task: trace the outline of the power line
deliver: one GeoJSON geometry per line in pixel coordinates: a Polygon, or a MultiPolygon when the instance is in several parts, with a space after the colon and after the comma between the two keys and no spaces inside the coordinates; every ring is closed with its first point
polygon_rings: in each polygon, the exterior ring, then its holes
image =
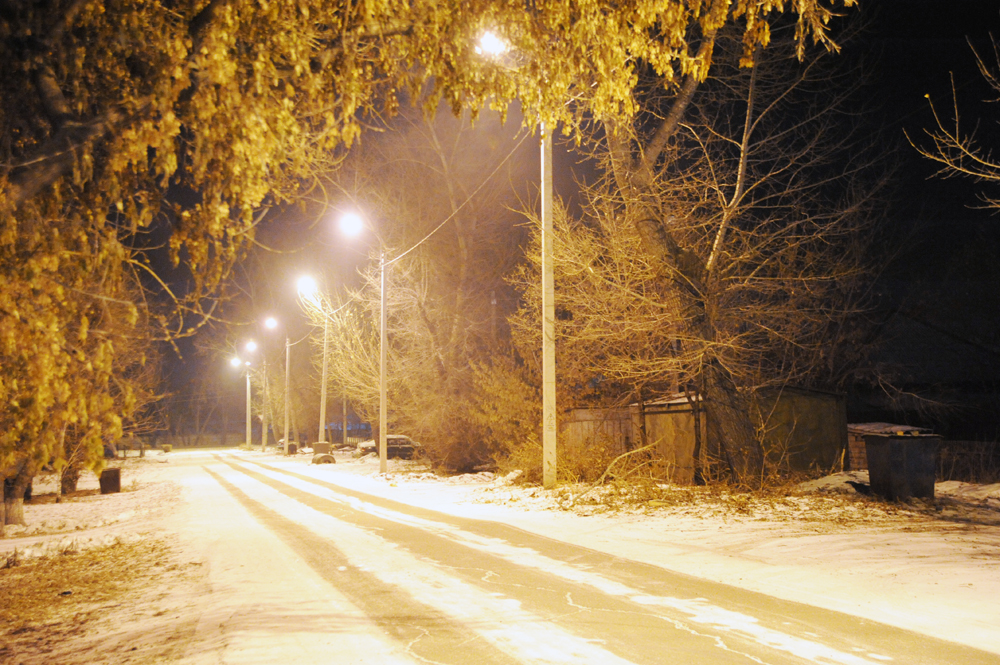
{"type": "Polygon", "coordinates": [[[500,169],[503,165],[507,163],[529,135],[525,132],[517,143],[507,155],[496,167],[464,201],[447,217],[422,239],[408,249],[384,264],[387,267],[398,261],[414,250],[425,242],[450,221],[467,205],[500,169]]]}

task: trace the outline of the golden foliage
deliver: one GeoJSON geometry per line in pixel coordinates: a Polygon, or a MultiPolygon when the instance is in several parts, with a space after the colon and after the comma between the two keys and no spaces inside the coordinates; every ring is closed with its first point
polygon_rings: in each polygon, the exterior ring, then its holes
{"type": "MultiPolygon", "coordinates": [[[[115,342],[90,330],[93,310],[117,299],[129,279],[173,300],[172,310],[150,313],[168,336],[188,334],[212,317],[212,296],[253,237],[260,209],[296,197],[359,138],[365,118],[395,110],[400,92],[425,92],[429,110],[445,100],[454,109],[524,101],[530,119],[559,120],[574,129],[587,112],[598,117],[633,114],[637,63],[649,63],[668,85],[684,74],[706,77],[712,53],[697,46],[700,39],[727,23],[742,25],[747,54],[769,39],[768,23],[788,11],[797,14],[800,44],[808,38],[824,41],[833,6],[851,6],[855,0],[740,0],[601,2],[594,0],[543,0],[526,12],[523,3],[488,0],[461,2],[374,0],[360,4],[327,1],[185,0],[178,2],[56,0],[50,3],[3,3],[0,7],[0,259],[0,360],[4,368],[0,390],[0,467],[25,454],[42,461],[52,454],[66,424],[83,423],[94,438],[119,435],[122,418],[104,389],[112,373],[115,342]],[[475,38],[489,26],[502,34],[528,63],[512,69],[484,61],[475,55],[475,38]],[[150,249],[163,241],[189,284],[182,290],[158,271],[150,249]]],[[[131,297],[115,315],[134,323],[149,300],[131,297]]]]}

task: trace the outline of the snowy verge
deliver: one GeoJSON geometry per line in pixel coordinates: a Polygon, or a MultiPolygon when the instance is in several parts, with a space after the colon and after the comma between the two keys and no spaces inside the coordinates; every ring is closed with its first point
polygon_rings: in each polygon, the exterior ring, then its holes
{"type": "Polygon", "coordinates": [[[159,519],[181,495],[180,485],[173,478],[175,471],[169,468],[164,458],[154,453],[145,458],[116,459],[113,464],[121,468],[121,493],[100,495],[98,477],[92,473],[82,473],[75,493],[65,497],[59,496],[59,481],[57,473],[42,473],[33,479],[33,499],[24,503],[25,525],[7,525],[0,540],[0,565],[9,565],[29,559],[76,552],[95,547],[109,546],[118,542],[138,542],[156,530],[159,519]]]}

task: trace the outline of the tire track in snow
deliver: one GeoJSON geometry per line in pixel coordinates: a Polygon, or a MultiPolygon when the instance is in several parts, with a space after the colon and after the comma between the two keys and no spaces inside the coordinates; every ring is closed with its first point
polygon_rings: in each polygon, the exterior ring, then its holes
{"type": "Polygon", "coordinates": [[[500,539],[469,534],[455,526],[402,513],[327,489],[328,483],[264,464],[240,460],[239,469],[322,513],[329,514],[381,534],[391,541],[422,557],[431,559],[489,590],[515,596],[533,611],[581,635],[593,636],[615,653],[638,663],[689,662],[744,663],[783,663],[826,662],[847,665],[873,665],[877,662],[759,626],[752,617],[720,609],[700,599],[687,601],[671,598],[672,606],[650,602],[648,595],[566,563],[540,555],[530,548],[515,546],[500,539]],[[250,470],[251,465],[263,469],[263,475],[250,470]],[[667,652],[678,657],[664,661],[667,652]]]}
{"type": "MultiPolygon", "coordinates": [[[[359,608],[391,638],[402,645],[415,662],[463,665],[466,657],[484,665],[509,665],[516,662],[486,645],[469,641],[468,634],[438,612],[354,565],[350,559],[327,540],[319,536],[260,501],[268,495],[257,482],[251,487],[228,474],[217,473],[206,466],[204,470],[229,493],[254,518],[279,537],[313,569],[359,608]],[[454,657],[456,653],[465,654],[459,658],[454,657]]],[[[280,503],[270,496],[271,504],[280,503]]]]}
{"type": "Polygon", "coordinates": [[[626,661],[583,638],[579,638],[521,609],[519,602],[496,593],[487,593],[442,571],[436,566],[413,556],[381,536],[306,507],[294,497],[271,486],[266,477],[231,464],[232,472],[222,475],[208,471],[254,515],[289,543],[309,564],[400,641],[410,640],[410,654],[428,662],[469,664],[518,663],[601,665],[630,665],[626,661]],[[410,608],[401,614],[399,605],[410,608]]]}
{"type": "MultiPolygon", "coordinates": [[[[984,652],[841,614],[710,583],[702,585],[734,591],[744,600],[735,607],[751,608],[751,613],[726,609],[701,597],[682,598],[662,593],[663,583],[651,592],[646,584],[631,586],[592,572],[598,566],[569,563],[564,559],[580,559],[578,552],[584,551],[605,562],[616,558],[572,546],[555,545],[578,553],[570,555],[547,556],[532,547],[517,546],[486,532],[499,530],[525,535],[530,542],[548,546],[550,555],[554,554],[553,541],[510,527],[461,518],[413,507],[345,488],[334,483],[255,461],[240,460],[264,469],[270,477],[325,499],[383,519],[410,526],[524,567],[541,571],[628,601],[658,615],[678,629],[702,636],[701,630],[714,629],[718,648],[760,652],[740,644],[745,640],[761,646],[769,660],[778,652],[791,656],[793,662],[817,662],[847,665],[876,665],[894,661],[906,663],[996,663],[1000,661],[984,652]],[[771,620],[765,622],[755,617],[757,607],[766,607],[771,620]],[[718,635],[740,638],[728,645],[718,635]],[[833,626],[828,631],[818,628],[825,623],[833,626]],[[798,621],[798,614],[806,615],[809,620],[798,621]]],[[[637,568],[653,569],[640,563],[637,568]]],[[[685,576],[667,574],[679,579],[685,576]]],[[[638,582],[633,575],[630,584],[638,582]]]]}

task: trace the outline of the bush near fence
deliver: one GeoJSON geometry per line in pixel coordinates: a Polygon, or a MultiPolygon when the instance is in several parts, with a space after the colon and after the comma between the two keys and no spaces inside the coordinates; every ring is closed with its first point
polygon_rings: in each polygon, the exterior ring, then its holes
{"type": "Polygon", "coordinates": [[[953,480],[976,483],[989,484],[1000,482],[1000,442],[968,441],[945,441],[941,443],[938,467],[938,481],[953,480]]]}

